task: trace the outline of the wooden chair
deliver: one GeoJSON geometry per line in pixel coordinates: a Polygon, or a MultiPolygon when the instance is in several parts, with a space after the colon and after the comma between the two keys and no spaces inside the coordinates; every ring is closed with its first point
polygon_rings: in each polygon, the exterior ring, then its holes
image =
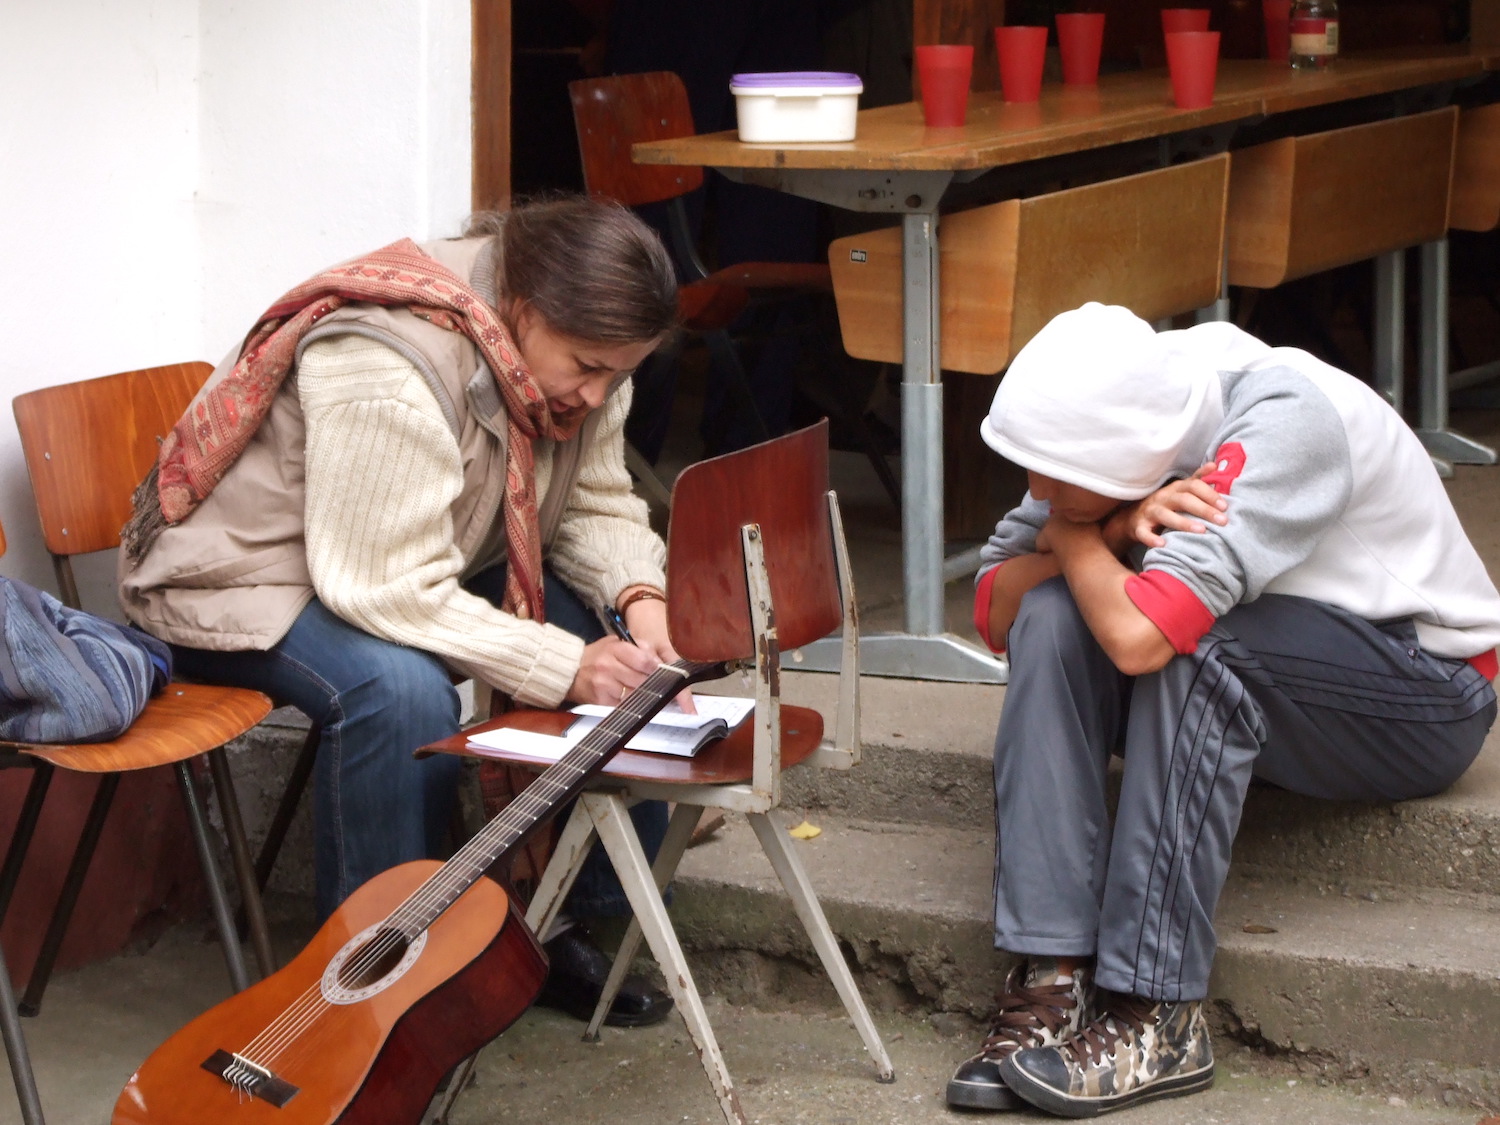
{"type": "MultiPolygon", "coordinates": [[[[835,495],[828,490],[827,422],[686,468],[674,486],[669,539],[669,623],[673,644],[684,658],[699,661],[734,661],[754,670],[756,712],[724,739],[690,759],[621,750],[576,804],[526,915],[529,926],[543,934],[555,918],[596,836],[603,841],[635,913],[585,1038],[595,1036],[644,936],[659,964],[728,1123],[746,1121],[693,979],[661,899],[705,807],[745,813],[884,1082],[893,1080],[893,1068],[791,840],[772,814],[780,802],[782,769],[811,765],[847,770],[859,762],[857,626],[855,600],[835,495]],[[833,738],[826,740],[819,712],[780,703],[780,653],[809,643],[842,627],[843,653],[833,738]],[[631,802],[649,799],[674,801],[675,808],[654,866],[648,863],[627,811],[631,802]]],[[[516,711],[486,725],[561,732],[573,717],[564,712],[516,711]]],[[[427,749],[473,755],[463,733],[427,749]]],[[[486,752],[486,756],[539,768],[524,758],[486,752]]]]}
{"type": "MultiPolygon", "coordinates": [[[[674,253],[690,276],[680,291],[680,316],[685,329],[702,337],[714,361],[729,375],[731,392],[762,439],[770,435],[754,403],[750,381],[727,329],[749,303],[832,290],[831,271],[822,263],[743,262],[710,271],[700,258],[691,230],[683,198],[703,184],[703,168],[691,166],[636,165],[630,156],[633,143],[693,135],[695,130],[686,89],[678,74],[664,71],[578,80],[569,84],[587,192],[634,207],[657,203],[668,203],[668,234],[674,253]]],[[[856,435],[886,489],[899,507],[899,486],[863,420],[863,409],[831,398],[815,387],[804,387],[821,408],[839,416],[856,435]]]]}
{"type": "MultiPolygon", "coordinates": [[[[16,745],[11,748],[36,770],[0,879],[0,917],[8,904],[54,767],[100,775],[100,781],[20,1008],[35,1015],[122,773],[164,764],[175,768],[234,988],[243,989],[250,983],[193,772],[194,760],[206,757],[217,795],[254,952],[263,976],[275,969],[266,925],[224,745],[257,725],[271,711],[272,701],[257,691],[173,681],[145,710],[124,736],[111,742],[70,745],[16,745]]],[[[79,609],[79,598],[71,557],[116,547],[129,510],[131,492],[156,455],[157,446],[212,369],[206,363],[191,363],[124,373],[30,392],[12,402],[45,541],[54,563],[64,603],[79,609]]]]}

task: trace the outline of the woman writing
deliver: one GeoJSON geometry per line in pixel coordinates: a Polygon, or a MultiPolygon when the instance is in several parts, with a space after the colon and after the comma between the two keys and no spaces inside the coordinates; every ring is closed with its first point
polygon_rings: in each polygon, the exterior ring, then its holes
{"type": "MultiPolygon", "coordinates": [[[[121,600],[131,621],[172,644],[178,668],[190,678],[258,689],[321,723],[314,798],[316,897],[320,920],[364,881],[395,864],[439,853],[460,769],[451,756],[413,760],[413,749],[457,732],[460,708],[449,670],[484,681],[522,705],[552,707],[569,700],[613,705],[674,653],[667,637],[662,546],[624,469],[622,428],[630,402],[629,374],[675,326],[677,282],[656,234],[623,208],[574,196],[521,205],[504,215],[476,215],[465,238],[417,246],[407,240],[326,271],[293,290],[263,315],[241,349],[222,362],[163,446],[157,469],[141,486],[121,557],[121,600]],[[635,645],[603,636],[595,606],[621,611],[635,645]]],[[[580,932],[554,942],[553,1000],[573,1010],[591,1006],[601,962],[580,932]]],[[[601,853],[569,898],[570,914],[620,913],[624,898],[601,853]]],[[[640,988],[622,992],[611,1022],[648,1023],[665,1016],[670,1001],[640,988]]],[[[658,805],[637,816],[648,849],[661,837],[664,813],[658,805]]]]}

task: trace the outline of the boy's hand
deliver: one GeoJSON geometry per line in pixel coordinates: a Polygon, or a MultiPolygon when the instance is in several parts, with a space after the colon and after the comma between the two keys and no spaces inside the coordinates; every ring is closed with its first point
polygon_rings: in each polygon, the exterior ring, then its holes
{"type": "Polygon", "coordinates": [[[1143,499],[1120,509],[1107,520],[1104,527],[1104,537],[1113,552],[1120,555],[1136,541],[1149,548],[1164,546],[1163,530],[1174,530],[1200,534],[1206,532],[1208,522],[1221,526],[1227,523],[1228,500],[1201,478],[1215,469],[1215,464],[1211,462],[1200,467],[1191,478],[1170,482],[1143,499]]]}

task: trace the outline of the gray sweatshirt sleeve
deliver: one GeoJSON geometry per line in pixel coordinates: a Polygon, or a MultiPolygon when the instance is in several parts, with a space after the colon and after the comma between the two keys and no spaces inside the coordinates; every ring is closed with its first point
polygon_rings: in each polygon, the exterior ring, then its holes
{"type": "Polygon", "coordinates": [[[976,584],[992,569],[1008,559],[1019,555],[1034,553],[1037,536],[1051,515],[1050,504],[1034,499],[1029,492],[1024,495],[1021,503],[1003,517],[985,545],[981,547],[981,563],[976,578],[976,584]]]}
{"type": "Polygon", "coordinates": [[[1163,572],[1186,586],[1215,619],[1236,605],[1257,599],[1267,584],[1306,559],[1349,504],[1353,475],[1347,432],[1335,406],[1309,379],[1290,368],[1275,368],[1244,374],[1231,392],[1225,423],[1216,438],[1216,488],[1229,494],[1228,522],[1201,533],[1168,531],[1165,545],[1145,553],[1143,570],[1163,572]]]}

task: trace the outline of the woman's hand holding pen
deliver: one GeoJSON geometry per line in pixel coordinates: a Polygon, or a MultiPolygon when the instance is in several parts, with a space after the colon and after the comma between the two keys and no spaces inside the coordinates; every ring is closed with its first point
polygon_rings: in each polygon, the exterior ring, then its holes
{"type": "Polygon", "coordinates": [[[612,707],[618,705],[628,692],[639,686],[662,662],[654,653],[641,646],[610,636],[586,645],[568,697],[575,702],[590,703],[612,707]]]}
{"type": "MultiPolygon", "coordinates": [[[[678,656],[667,637],[666,604],[658,598],[639,598],[628,605],[624,618],[611,607],[603,613],[615,635],[593,642],[585,647],[578,671],[569,692],[569,698],[577,702],[616,706],[662,664],[677,660],[678,656]]],[[[690,690],[684,689],[677,697],[678,704],[688,713],[696,713],[690,690]]]]}
{"type": "MultiPolygon", "coordinates": [[[[653,670],[660,663],[671,663],[679,658],[668,637],[666,602],[656,598],[640,598],[630,602],[625,611],[624,626],[636,646],[654,657],[653,670]]],[[[697,713],[690,690],[684,689],[675,699],[686,713],[697,713]]]]}

